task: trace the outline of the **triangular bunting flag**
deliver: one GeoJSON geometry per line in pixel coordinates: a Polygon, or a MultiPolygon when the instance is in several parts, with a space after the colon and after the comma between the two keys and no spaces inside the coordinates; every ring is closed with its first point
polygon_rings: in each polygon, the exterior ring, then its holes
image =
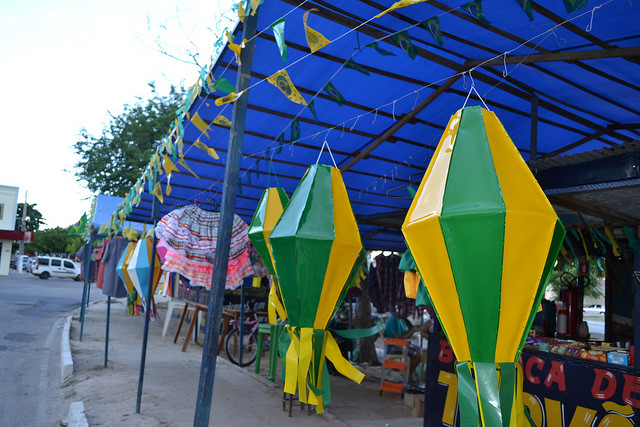
{"type": "Polygon", "coordinates": [[[415,58],[417,50],[412,44],[408,31],[405,30],[398,33],[392,34],[392,38],[397,45],[408,54],[411,59],[415,58]]]}
{"type": "Polygon", "coordinates": [[[370,47],[376,50],[376,51],[384,56],[395,56],[395,54],[380,47],[377,42],[373,42],[366,45],[364,46],[366,47],[370,47]]]}
{"type": "Polygon", "coordinates": [[[217,79],[213,85],[213,88],[221,91],[228,94],[235,92],[235,86],[229,82],[230,81],[225,78],[221,77],[217,79]]]}
{"type": "Polygon", "coordinates": [[[285,29],[285,21],[284,17],[277,20],[269,26],[273,31],[276,42],[279,49],[282,60],[286,62],[287,60],[287,50],[286,46],[284,33],[285,29]]]}
{"type": "Polygon", "coordinates": [[[232,123],[225,116],[219,115],[214,119],[213,123],[221,126],[230,128],[232,123]]]}
{"type": "Polygon", "coordinates": [[[218,98],[215,101],[216,106],[220,106],[224,104],[235,102],[244,92],[243,90],[242,92],[238,93],[233,92],[226,96],[218,98]]]}
{"type": "Polygon", "coordinates": [[[178,172],[178,170],[174,163],[167,157],[169,156],[163,156],[163,168],[165,172],[168,176],[172,175],[173,172],[178,172]]]}
{"type": "Polygon", "coordinates": [[[587,0],[563,0],[564,5],[566,9],[569,13],[576,11],[583,8],[587,6],[588,2],[587,0]]]}
{"type": "Polygon", "coordinates": [[[294,119],[291,125],[291,136],[290,141],[293,142],[299,139],[301,135],[300,126],[298,118],[294,119]]]}
{"type": "Polygon", "coordinates": [[[157,197],[161,204],[162,202],[163,204],[163,195],[160,182],[157,182],[154,187],[152,193],[153,194],[157,197]]]}
{"type": "Polygon", "coordinates": [[[396,9],[403,8],[409,6],[426,1],[428,0],[401,0],[396,2],[390,7],[374,17],[378,18],[396,9]]]}
{"type": "Polygon", "coordinates": [[[350,58],[345,62],[344,67],[347,68],[355,70],[362,73],[366,75],[370,75],[370,74],[362,65],[357,63],[350,58]]]}
{"type": "Polygon", "coordinates": [[[490,25],[490,23],[485,17],[482,8],[482,0],[474,0],[463,5],[459,6],[470,15],[486,25],[490,25]]]}
{"type": "Polygon", "coordinates": [[[439,16],[435,16],[420,23],[429,33],[440,46],[443,46],[444,42],[440,26],[439,16]]]}
{"type": "Polygon", "coordinates": [[[323,87],[324,91],[328,93],[328,94],[331,98],[333,100],[341,106],[347,101],[345,99],[330,81],[323,87]]]}
{"type": "Polygon", "coordinates": [[[279,144],[276,153],[278,154],[282,152],[284,141],[284,133],[281,133],[278,138],[279,144]]]}
{"type": "Polygon", "coordinates": [[[253,17],[256,13],[260,4],[262,3],[262,0],[251,0],[251,14],[253,17]]]}
{"type": "Polygon", "coordinates": [[[240,45],[233,43],[233,37],[231,33],[227,30],[225,32],[228,42],[227,46],[234,52],[236,61],[238,65],[241,65],[241,51],[245,44],[246,39],[241,45],[240,45]]]}
{"type": "Polygon", "coordinates": [[[199,140],[197,140],[193,145],[197,147],[204,151],[210,156],[216,160],[220,159],[219,158],[219,155],[217,153],[214,148],[208,146],[204,143],[199,140]]]}
{"type": "Polygon", "coordinates": [[[307,42],[312,53],[314,53],[331,42],[327,39],[320,33],[318,31],[314,30],[307,25],[307,21],[309,13],[307,10],[303,16],[303,20],[307,42]]]}
{"type": "Polygon", "coordinates": [[[287,71],[283,69],[268,77],[266,80],[278,88],[286,97],[292,101],[300,104],[307,105],[306,101],[304,99],[297,89],[293,84],[289,77],[287,71]]]}
{"type": "Polygon", "coordinates": [[[184,158],[182,157],[181,157],[178,162],[181,166],[182,166],[194,176],[194,177],[199,178],[199,176],[193,172],[186,162],[184,158]]]}
{"type": "Polygon", "coordinates": [[[201,117],[198,112],[195,112],[193,116],[190,119],[193,124],[208,138],[209,136],[207,132],[209,126],[201,117]]]}
{"type": "MultiPolygon", "coordinates": [[[[532,9],[531,0],[515,0],[518,5],[524,10],[528,17],[530,21],[533,21],[533,16],[532,9]]],[[[586,0],[584,2],[586,7],[586,0]]],[[[565,6],[567,2],[565,0],[565,6]]]]}
{"type": "Polygon", "coordinates": [[[245,11],[241,1],[239,1],[238,6],[238,17],[242,23],[243,21],[244,23],[245,15],[245,11]]]}
{"type": "Polygon", "coordinates": [[[312,100],[312,101],[308,103],[308,107],[311,112],[312,112],[314,119],[315,124],[317,124],[319,123],[315,107],[315,100],[312,100]]]}

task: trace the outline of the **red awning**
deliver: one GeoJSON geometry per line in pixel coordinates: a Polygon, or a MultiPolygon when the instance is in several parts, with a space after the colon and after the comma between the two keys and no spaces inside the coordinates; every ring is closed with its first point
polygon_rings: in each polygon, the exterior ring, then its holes
{"type": "Polygon", "coordinates": [[[0,240],[9,240],[29,242],[33,242],[33,232],[26,231],[4,230],[0,230],[0,240]]]}

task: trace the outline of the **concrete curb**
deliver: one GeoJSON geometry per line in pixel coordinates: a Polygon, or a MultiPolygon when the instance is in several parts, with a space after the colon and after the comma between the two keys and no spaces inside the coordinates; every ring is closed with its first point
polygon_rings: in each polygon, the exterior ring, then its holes
{"type": "Polygon", "coordinates": [[[73,373],[73,361],[71,352],[70,347],[70,327],[72,319],[72,316],[68,316],[65,323],[62,334],[61,343],[61,348],[60,352],[61,356],[61,380],[63,385],[67,383],[71,377],[73,373]]]}
{"type": "Polygon", "coordinates": [[[88,427],[88,423],[84,411],[84,406],[82,401],[79,401],[71,403],[68,414],[66,426],[69,427],[88,427]]]}

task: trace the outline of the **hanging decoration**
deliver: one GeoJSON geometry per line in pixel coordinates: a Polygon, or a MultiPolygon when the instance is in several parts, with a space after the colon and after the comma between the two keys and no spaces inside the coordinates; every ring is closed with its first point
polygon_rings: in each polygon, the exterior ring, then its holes
{"type": "Polygon", "coordinates": [[[373,42],[366,45],[364,46],[366,47],[370,47],[377,51],[379,53],[384,56],[396,56],[395,54],[391,52],[380,47],[378,43],[377,42],[373,42]]]}
{"type": "Polygon", "coordinates": [[[204,121],[197,111],[191,116],[187,115],[187,119],[191,121],[201,132],[203,134],[208,138],[209,138],[207,131],[209,129],[209,125],[204,121]]]}
{"type": "Polygon", "coordinates": [[[223,115],[219,115],[214,119],[213,123],[224,127],[230,128],[232,123],[231,121],[224,116],[223,115]]]}
{"type": "Polygon", "coordinates": [[[444,43],[443,38],[440,26],[440,21],[438,15],[428,19],[419,24],[424,27],[439,45],[443,47],[444,43]]]}
{"type": "Polygon", "coordinates": [[[290,141],[293,142],[297,141],[301,137],[301,133],[299,120],[300,119],[296,118],[292,121],[291,125],[291,129],[290,141]]]}
{"type": "Polygon", "coordinates": [[[280,218],[285,207],[290,200],[283,188],[278,187],[276,188],[269,188],[265,190],[259,202],[248,231],[248,235],[253,244],[270,273],[274,278],[269,295],[268,315],[269,323],[273,324],[277,323],[276,315],[282,320],[286,320],[287,316],[282,303],[281,291],[278,284],[272,258],[271,248],[269,244],[269,237],[275,225],[280,218]]]}
{"type": "Polygon", "coordinates": [[[219,160],[219,156],[216,151],[213,147],[210,147],[198,139],[197,141],[195,141],[193,145],[207,153],[209,156],[216,160],[219,160]]]}
{"type": "MultiPolygon", "coordinates": [[[[524,10],[528,17],[530,21],[533,21],[533,17],[531,0],[515,0],[518,5],[524,10]]],[[[586,5],[586,0],[585,2],[585,7],[586,5]]],[[[566,2],[565,0],[565,4],[566,6],[566,2]]]]}
{"type": "Polygon", "coordinates": [[[324,91],[329,95],[332,100],[336,102],[339,106],[342,106],[346,101],[342,94],[336,88],[330,80],[323,88],[324,91]]]}
{"type": "Polygon", "coordinates": [[[267,78],[267,81],[275,86],[290,100],[299,104],[308,105],[304,99],[292,82],[286,70],[282,69],[267,78]]]}
{"type": "Polygon", "coordinates": [[[563,226],[529,169],[494,113],[477,107],[468,107],[458,111],[450,120],[405,219],[402,230],[441,322],[457,358],[458,388],[462,425],[506,426],[525,425],[521,396],[522,372],[517,363],[526,336],[538,308],[565,233],[563,226]]]}
{"type": "Polygon", "coordinates": [[[413,61],[417,53],[417,48],[412,44],[411,39],[407,30],[402,31],[392,35],[393,40],[413,61]]]}
{"type": "Polygon", "coordinates": [[[128,245],[118,262],[116,268],[116,272],[126,287],[128,293],[129,311],[130,315],[134,314],[134,305],[142,304],[128,271],[129,264],[136,246],[136,242],[131,241],[128,245]]]}
{"type": "Polygon", "coordinates": [[[85,211],[79,221],[74,224],[70,229],[68,233],[69,236],[78,235],[83,235],[85,232],[87,228],[87,216],[85,211]]]}
{"type": "Polygon", "coordinates": [[[273,31],[275,40],[279,50],[282,59],[285,63],[287,60],[287,49],[284,32],[285,30],[285,21],[284,16],[271,24],[269,27],[273,31]]]}
{"type": "Polygon", "coordinates": [[[318,31],[314,30],[307,25],[309,10],[303,16],[303,20],[305,31],[306,39],[309,47],[312,53],[314,53],[332,42],[328,40],[320,33],[318,31]]]}
{"type": "Polygon", "coordinates": [[[564,5],[567,12],[570,13],[574,12],[587,6],[588,4],[588,0],[563,0],[564,5]]]}
{"type": "Polygon", "coordinates": [[[157,182],[154,186],[152,191],[151,192],[159,201],[162,205],[163,203],[163,195],[161,186],[160,182],[157,182]]]}
{"type": "Polygon", "coordinates": [[[344,68],[352,69],[362,73],[366,75],[370,75],[369,71],[367,71],[365,67],[360,64],[356,63],[352,58],[350,58],[344,63],[344,68]]]}
{"type": "Polygon", "coordinates": [[[479,21],[487,25],[490,25],[490,22],[485,18],[482,7],[482,0],[475,0],[459,6],[470,15],[475,18],[479,21]]]}
{"type": "Polygon", "coordinates": [[[394,10],[421,3],[428,0],[401,0],[391,4],[393,5],[374,17],[378,18],[394,10]]]}
{"type": "Polygon", "coordinates": [[[358,228],[339,169],[324,165],[313,165],[307,171],[291,198],[269,238],[276,273],[289,323],[287,330],[291,340],[286,359],[285,392],[295,394],[297,384],[299,401],[316,405],[319,413],[323,412],[324,399],[322,374],[326,356],[343,375],[359,383],[365,376],[343,358],[335,340],[326,329],[337,308],[345,296],[351,281],[358,271],[364,259],[364,253],[358,228]],[[307,395],[307,387],[311,390],[307,395]]]}
{"type": "Polygon", "coordinates": [[[213,88],[221,91],[222,92],[229,94],[234,93],[236,90],[234,85],[225,78],[221,77],[217,79],[213,85],[213,88]]]}
{"type": "Polygon", "coordinates": [[[227,47],[234,52],[235,56],[236,63],[241,66],[241,52],[242,48],[244,48],[246,42],[246,38],[241,45],[234,43],[234,38],[232,34],[227,30],[225,30],[225,34],[227,38],[228,42],[227,47]]]}
{"type": "Polygon", "coordinates": [[[156,253],[153,272],[151,272],[151,256],[152,252],[153,238],[148,235],[138,240],[132,254],[127,267],[127,272],[133,284],[140,299],[142,305],[145,309],[149,306],[150,302],[145,299],[148,294],[149,277],[152,273],[151,295],[152,295],[160,277],[161,267],[160,261],[156,253]]]}
{"type": "Polygon", "coordinates": [[[242,91],[238,93],[232,92],[228,95],[223,97],[220,97],[215,100],[215,104],[216,106],[220,106],[225,104],[234,102],[242,96],[242,94],[246,91],[242,91]]]}

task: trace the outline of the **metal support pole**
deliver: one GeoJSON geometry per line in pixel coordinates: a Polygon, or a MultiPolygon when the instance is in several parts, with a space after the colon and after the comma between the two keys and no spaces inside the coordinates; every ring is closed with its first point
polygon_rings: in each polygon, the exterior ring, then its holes
{"type": "MultiPolygon", "coordinates": [[[[141,355],[138,386],[136,405],[136,413],[140,413],[141,399],[144,376],[149,325],[151,309],[153,305],[152,300],[152,296],[155,264],[156,252],[156,243],[157,245],[155,230],[157,224],[159,211],[159,200],[154,196],[152,205],[153,231],[153,241],[151,255],[149,275],[147,285],[145,317],[143,336],[141,355]]],[[[158,178],[156,173],[156,182],[158,178]]]]}
{"type": "MultiPolygon", "coordinates": [[[[631,279],[634,283],[635,292],[634,293],[634,340],[633,345],[640,344],[640,254],[634,251],[634,266],[631,279]]],[[[640,371],[640,351],[634,347],[635,351],[634,356],[634,369],[636,372],[640,371]]]]}
{"type": "Polygon", "coordinates": [[[106,323],[105,344],[104,366],[106,369],[108,362],[108,350],[109,334],[110,318],[111,298],[112,297],[108,296],[107,303],[107,314],[106,323]]]}
{"type": "MultiPolygon", "coordinates": [[[[243,93],[234,104],[229,146],[225,172],[218,237],[213,269],[211,295],[207,315],[207,326],[205,336],[194,422],[194,426],[205,427],[209,425],[211,407],[217,357],[219,335],[221,324],[222,310],[227,269],[239,176],[240,161],[242,156],[242,145],[248,99],[248,93],[243,93]]],[[[245,19],[242,39],[248,40],[240,55],[241,59],[236,84],[238,94],[249,86],[253,55],[255,43],[254,39],[257,23],[257,12],[254,16],[248,13],[245,19]]]]}
{"type": "Polygon", "coordinates": [[[85,315],[85,309],[88,304],[89,296],[88,298],[88,293],[90,277],[90,261],[93,243],[93,233],[94,232],[90,231],[89,240],[87,244],[87,252],[85,256],[85,279],[83,289],[83,293],[81,307],[81,326],[79,336],[79,340],[81,343],[83,336],[83,331],[85,315]]]}
{"type": "Polygon", "coordinates": [[[240,313],[240,318],[238,327],[239,329],[239,338],[238,346],[239,344],[238,355],[239,359],[238,360],[240,367],[243,363],[243,350],[244,328],[244,320],[245,302],[245,298],[244,279],[241,284],[240,313]]]}

